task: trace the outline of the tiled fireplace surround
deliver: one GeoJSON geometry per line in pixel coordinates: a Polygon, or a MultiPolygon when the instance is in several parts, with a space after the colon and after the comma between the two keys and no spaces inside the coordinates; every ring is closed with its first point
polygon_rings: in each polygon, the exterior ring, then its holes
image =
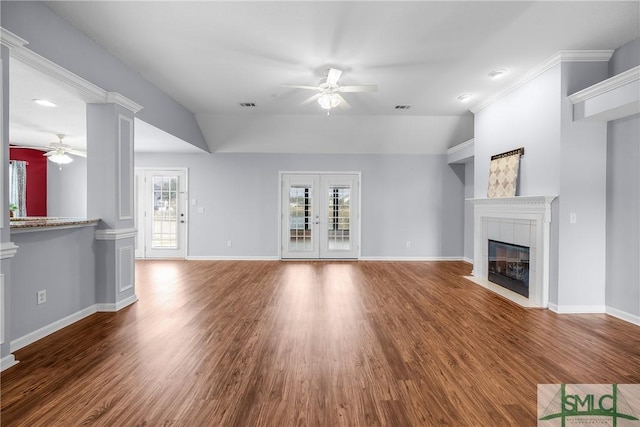
{"type": "Polygon", "coordinates": [[[530,247],[529,297],[527,302],[526,298],[507,290],[499,292],[511,300],[526,306],[547,308],[549,297],[549,243],[551,216],[551,203],[557,196],[526,196],[520,197],[485,199],[470,199],[474,206],[474,268],[472,273],[477,282],[491,289],[495,289],[498,285],[494,286],[488,282],[488,239],[530,247]]]}

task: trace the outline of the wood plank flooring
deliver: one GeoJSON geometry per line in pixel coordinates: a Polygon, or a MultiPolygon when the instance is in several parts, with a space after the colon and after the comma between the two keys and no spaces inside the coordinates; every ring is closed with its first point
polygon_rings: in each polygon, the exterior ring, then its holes
{"type": "Polygon", "coordinates": [[[640,383],[640,328],[607,315],[558,315],[547,310],[524,309],[461,277],[470,273],[470,265],[458,262],[322,262],[148,261],[136,262],[137,303],[117,313],[98,313],[15,353],[20,363],[1,374],[1,426],[448,426],[536,426],[536,385],[540,383],[640,383]]]}

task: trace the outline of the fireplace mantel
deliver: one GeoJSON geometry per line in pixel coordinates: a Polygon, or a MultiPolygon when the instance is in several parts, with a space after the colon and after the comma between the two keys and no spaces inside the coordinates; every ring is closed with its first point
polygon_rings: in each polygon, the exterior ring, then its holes
{"type": "MultiPolygon", "coordinates": [[[[547,307],[549,294],[549,246],[551,215],[551,204],[558,196],[518,196],[520,197],[468,199],[474,206],[474,259],[473,276],[481,281],[487,282],[488,271],[488,238],[531,247],[532,264],[530,269],[529,298],[525,305],[529,307],[547,307]],[[496,238],[497,233],[500,237],[496,238]]],[[[518,298],[512,299],[519,303],[518,298]]]]}

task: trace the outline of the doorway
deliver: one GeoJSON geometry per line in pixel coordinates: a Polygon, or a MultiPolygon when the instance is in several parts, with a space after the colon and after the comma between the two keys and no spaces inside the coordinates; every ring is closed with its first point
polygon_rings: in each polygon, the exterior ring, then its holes
{"type": "Polygon", "coordinates": [[[281,259],[358,259],[360,250],[360,173],[281,173],[281,259]]]}
{"type": "Polygon", "coordinates": [[[135,252],[136,258],[186,258],[187,230],[187,173],[187,169],[156,169],[136,168],[135,173],[136,222],[135,226],[138,230],[136,239],[135,252]]]}

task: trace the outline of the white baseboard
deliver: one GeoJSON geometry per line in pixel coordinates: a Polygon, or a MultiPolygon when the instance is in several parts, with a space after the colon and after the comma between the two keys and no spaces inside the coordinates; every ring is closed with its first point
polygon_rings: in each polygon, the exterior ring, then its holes
{"type": "Polygon", "coordinates": [[[0,360],[0,371],[3,371],[19,363],[19,361],[15,360],[15,358],[13,354],[9,354],[0,360]]]}
{"type": "Polygon", "coordinates": [[[212,260],[223,261],[227,260],[256,261],[278,261],[280,257],[274,256],[188,256],[184,259],[189,260],[198,260],[196,261],[205,260],[212,260]]]}
{"type": "Polygon", "coordinates": [[[407,261],[411,262],[426,261],[463,261],[463,257],[386,257],[369,256],[365,257],[361,257],[360,260],[363,261],[407,261]]]}
{"type": "Polygon", "coordinates": [[[135,294],[131,296],[116,303],[102,303],[96,304],[96,310],[99,312],[116,312],[134,303],[139,300],[135,294]]]}
{"type": "Polygon", "coordinates": [[[560,305],[549,303],[548,307],[550,310],[559,314],[601,314],[605,313],[605,305],[560,305]]]}
{"type": "Polygon", "coordinates": [[[640,326],[640,316],[631,314],[615,308],[606,305],[605,309],[605,313],[612,316],[628,322],[636,325],[640,326]]]}
{"type": "Polygon", "coordinates": [[[467,263],[473,265],[473,263],[474,263],[472,258],[463,257],[463,259],[462,260],[467,263]]]}
{"type": "Polygon", "coordinates": [[[96,305],[93,305],[84,309],[65,317],[54,322],[28,334],[24,336],[11,341],[10,344],[10,351],[13,352],[18,350],[61,329],[97,312],[96,305]]]}

